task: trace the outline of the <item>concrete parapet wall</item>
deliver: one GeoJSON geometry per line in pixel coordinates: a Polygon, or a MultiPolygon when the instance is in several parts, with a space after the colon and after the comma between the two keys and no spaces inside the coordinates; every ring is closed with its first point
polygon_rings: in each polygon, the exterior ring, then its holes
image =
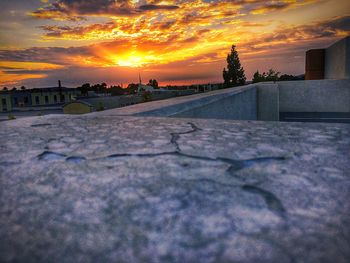
{"type": "Polygon", "coordinates": [[[118,109],[110,110],[99,114],[114,116],[113,115],[151,116],[168,117],[186,117],[207,118],[230,119],[255,120],[257,117],[257,106],[256,102],[257,98],[256,89],[256,85],[246,85],[248,86],[238,87],[199,94],[192,95],[183,97],[179,97],[158,101],[149,102],[118,109]]]}
{"type": "Polygon", "coordinates": [[[279,121],[279,92],[278,85],[276,84],[263,84],[263,83],[257,85],[257,92],[258,96],[257,103],[257,119],[263,121],[279,121]]]}
{"type": "Polygon", "coordinates": [[[350,80],[312,80],[308,81],[296,81],[278,82],[279,92],[279,111],[282,112],[350,112],[350,80]]]}
{"type": "Polygon", "coordinates": [[[195,107],[185,111],[172,115],[172,117],[197,118],[223,119],[250,120],[257,120],[257,95],[256,88],[252,87],[241,92],[221,99],[210,103],[195,107]]]}
{"type": "Polygon", "coordinates": [[[245,120],[278,121],[280,113],[296,113],[300,112],[309,113],[350,113],[350,80],[321,80],[299,81],[291,81],[272,83],[260,83],[245,86],[182,97],[173,98],[160,101],[155,101],[107,111],[98,114],[113,116],[119,115],[140,116],[175,117],[212,119],[245,120]]]}

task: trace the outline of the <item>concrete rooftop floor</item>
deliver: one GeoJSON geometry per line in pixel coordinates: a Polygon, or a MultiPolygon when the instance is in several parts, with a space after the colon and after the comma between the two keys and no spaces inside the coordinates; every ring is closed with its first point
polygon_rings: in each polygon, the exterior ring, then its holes
{"type": "Polygon", "coordinates": [[[292,123],[237,121],[91,115],[79,116],[44,116],[4,122],[0,126],[0,262],[7,262],[349,262],[350,248],[350,124],[292,123]]]}

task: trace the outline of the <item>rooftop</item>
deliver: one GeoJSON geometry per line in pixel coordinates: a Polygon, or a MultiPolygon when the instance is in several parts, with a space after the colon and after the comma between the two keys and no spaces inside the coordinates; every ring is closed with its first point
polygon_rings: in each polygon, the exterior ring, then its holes
{"type": "Polygon", "coordinates": [[[349,174],[350,124],[298,123],[142,117],[111,115],[107,112],[77,116],[46,116],[3,122],[0,129],[0,194],[0,234],[1,238],[0,261],[71,262],[108,262],[118,260],[118,262],[348,262],[350,255],[350,233],[349,229],[350,209],[350,179],[349,174]]]}

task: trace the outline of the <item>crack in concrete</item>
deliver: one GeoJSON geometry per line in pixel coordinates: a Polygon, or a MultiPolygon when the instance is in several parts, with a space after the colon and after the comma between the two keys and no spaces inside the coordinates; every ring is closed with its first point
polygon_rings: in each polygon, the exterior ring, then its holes
{"type": "Polygon", "coordinates": [[[128,153],[120,154],[116,154],[110,155],[106,157],[102,157],[102,159],[113,159],[127,157],[136,157],[143,158],[163,156],[167,155],[172,156],[184,157],[197,160],[215,162],[220,161],[228,164],[231,166],[227,169],[231,172],[235,171],[235,172],[254,165],[261,163],[269,163],[273,161],[281,161],[287,159],[284,157],[265,157],[255,158],[243,160],[237,160],[228,158],[216,157],[218,158],[213,158],[205,156],[193,155],[187,154],[180,151],[175,151],[171,152],[151,153],[138,154],[128,153]]]}
{"type": "Polygon", "coordinates": [[[234,174],[235,172],[240,170],[246,168],[253,166],[256,164],[263,163],[270,163],[274,161],[282,161],[286,160],[286,157],[261,157],[243,160],[235,160],[227,158],[219,158],[221,157],[217,158],[217,159],[227,163],[231,165],[230,166],[227,170],[230,174],[234,174]]]}
{"type": "Polygon", "coordinates": [[[192,130],[184,132],[176,132],[170,133],[171,137],[171,145],[172,143],[175,147],[177,149],[175,150],[180,152],[181,151],[180,146],[178,143],[178,141],[181,137],[181,135],[189,134],[194,133],[198,131],[203,130],[194,124],[190,122],[186,123],[189,124],[191,126],[192,130]]]}
{"type": "Polygon", "coordinates": [[[43,127],[50,126],[53,124],[47,123],[44,123],[40,124],[34,124],[30,126],[32,127],[43,127]]]}
{"type": "Polygon", "coordinates": [[[283,218],[287,217],[286,216],[286,210],[283,205],[281,201],[272,193],[259,187],[252,185],[243,185],[241,188],[242,190],[253,194],[260,195],[264,200],[269,210],[276,213],[277,214],[283,218]]]}
{"type": "MultiPolygon", "coordinates": [[[[172,152],[148,153],[128,153],[114,154],[103,157],[97,158],[91,160],[102,160],[106,159],[111,160],[121,158],[135,157],[142,158],[149,158],[163,156],[170,156],[183,157],[196,160],[214,162],[222,162],[230,165],[227,170],[231,175],[238,171],[252,166],[256,164],[263,163],[269,163],[275,161],[282,161],[287,159],[284,157],[262,157],[243,160],[237,160],[229,158],[225,158],[221,157],[213,158],[205,156],[193,155],[184,153],[180,151],[170,151],[172,152]]],[[[37,156],[38,160],[43,161],[55,161],[64,159],[68,162],[77,164],[89,160],[83,156],[68,156],[64,154],[53,152],[47,150],[37,156]]]]}

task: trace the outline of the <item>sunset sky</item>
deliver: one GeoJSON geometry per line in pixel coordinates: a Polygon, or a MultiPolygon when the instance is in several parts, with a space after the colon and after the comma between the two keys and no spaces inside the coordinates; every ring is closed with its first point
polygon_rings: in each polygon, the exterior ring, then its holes
{"type": "Polygon", "coordinates": [[[210,83],[222,82],[222,70],[226,63],[226,56],[232,44],[236,45],[248,79],[256,70],[265,71],[272,68],[284,73],[293,74],[304,74],[305,50],[312,48],[323,48],[350,34],[350,0],[290,0],[274,1],[252,0],[150,0],[129,1],[125,0],[0,0],[0,87],[10,87],[24,85],[30,88],[56,85],[58,79],[62,80],[64,86],[75,87],[87,82],[93,83],[125,84],[138,81],[139,70],[145,83],[150,78],[156,78],[162,85],[171,84],[210,83]]]}

